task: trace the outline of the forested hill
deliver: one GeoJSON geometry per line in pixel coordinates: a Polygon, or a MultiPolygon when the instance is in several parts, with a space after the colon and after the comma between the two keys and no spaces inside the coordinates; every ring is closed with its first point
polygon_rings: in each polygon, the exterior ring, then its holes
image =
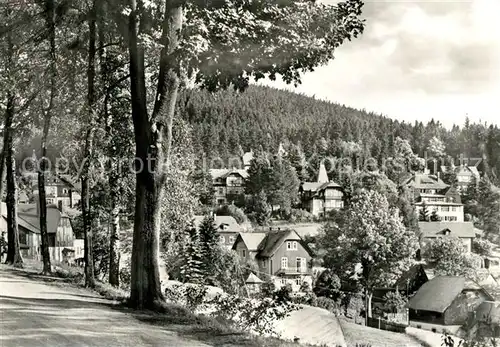
{"type": "Polygon", "coordinates": [[[230,90],[212,94],[202,91],[190,91],[181,99],[180,106],[189,121],[193,126],[202,147],[208,153],[218,153],[222,155],[227,152],[232,153],[240,146],[245,150],[256,149],[261,145],[265,151],[275,151],[281,142],[301,143],[307,152],[322,138],[331,139],[341,138],[347,141],[363,142],[370,147],[379,135],[375,130],[387,134],[393,123],[390,119],[381,116],[287,91],[267,87],[251,86],[247,91],[240,93],[230,90]],[[186,107],[186,99],[190,100],[186,107]]]}
{"type": "Polygon", "coordinates": [[[380,160],[392,155],[394,139],[398,137],[408,140],[416,154],[423,156],[432,138],[436,137],[441,140],[445,148],[446,155],[456,158],[460,156],[486,158],[491,171],[497,175],[500,171],[500,131],[498,127],[485,124],[469,123],[446,130],[439,122],[431,121],[426,124],[416,122],[412,124],[395,121],[380,115],[290,92],[262,86],[251,86],[246,92],[240,93],[230,90],[212,94],[204,91],[192,90],[185,92],[180,99],[179,105],[181,113],[193,126],[197,149],[213,155],[224,157],[243,151],[263,149],[270,152],[276,152],[280,143],[300,144],[306,156],[319,150],[331,155],[339,154],[339,147],[347,142],[356,143],[365,156],[369,155],[380,160]]]}

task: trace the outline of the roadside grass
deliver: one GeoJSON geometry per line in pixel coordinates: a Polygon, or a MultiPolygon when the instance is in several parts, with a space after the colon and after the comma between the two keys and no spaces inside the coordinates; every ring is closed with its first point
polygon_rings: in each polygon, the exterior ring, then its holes
{"type": "Polygon", "coordinates": [[[348,347],[355,347],[359,344],[361,346],[365,344],[374,347],[421,347],[423,343],[405,334],[386,331],[360,325],[340,319],[340,322],[344,335],[345,340],[348,347]]]}

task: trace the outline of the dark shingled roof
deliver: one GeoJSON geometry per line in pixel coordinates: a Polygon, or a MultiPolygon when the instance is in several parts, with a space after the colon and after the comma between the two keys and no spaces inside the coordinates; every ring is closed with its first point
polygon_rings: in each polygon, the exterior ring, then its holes
{"type": "Polygon", "coordinates": [[[306,250],[310,255],[314,255],[312,251],[302,240],[299,234],[293,229],[288,229],[284,230],[275,230],[264,233],[239,233],[237,241],[232,245],[235,250],[238,239],[242,239],[249,251],[257,251],[257,257],[262,258],[267,258],[272,256],[286,240],[291,240],[298,241],[306,250]]]}
{"type": "Polygon", "coordinates": [[[454,276],[437,276],[424,284],[410,300],[408,304],[408,307],[415,310],[436,312],[443,313],[451,304],[456,297],[461,293],[465,286],[465,278],[454,276]]]}
{"type": "MultiPolygon", "coordinates": [[[[40,232],[40,225],[39,216],[36,210],[36,204],[18,204],[18,225],[34,233],[39,234],[40,232]]],[[[47,205],[47,229],[48,233],[56,233],[61,217],[64,216],[55,205],[47,205]]],[[[6,207],[5,203],[2,203],[1,212],[2,217],[6,219],[7,215],[6,207]]]]}

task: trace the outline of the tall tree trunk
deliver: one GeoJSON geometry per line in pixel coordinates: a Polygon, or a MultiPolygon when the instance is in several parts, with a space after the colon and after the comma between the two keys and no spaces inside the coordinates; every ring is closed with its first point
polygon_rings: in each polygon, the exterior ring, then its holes
{"type": "MultiPolygon", "coordinates": [[[[119,273],[120,251],[119,252],[120,243],[119,208],[117,201],[117,192],[118,188],[117,185],[110,182],[111,198],[111,212],[110,216],[111,222],[110,244],[109,275],[109,283],[114,286],[119,287],[119,273]]],[[[114,181],[117,182],[116,178],[114,181]]]]}
{"type": "MultiPolygon", "coordinates": [[[[108,90],[113,73],[109,71],[108,61],[105,52],[105,46],[106,42],[104,22],[98,19],[99,55],[102,88],[108,92],[104,98],[102,115],[105,122],[106,133],[109,140],[107,149],[109,160],[108,170],[109,169],[108,181],[110,193],[109,220],[110,239],[109,248],[109,268],[108,275],[109,283],[115,287],[119,286],[120,241],[120,221],[119,214],[120,210],[119,201],[119,188],[121,179],[118,167],[118,153],[117,149],[120,145],[116,139],[116,134],[113,133],[113,127],[115,120],[113,112],[109,113],[109,97],[112,90],[108,90]]],[[[100,7],[101,10],[105,11],[104,7],[100,7]]]]}
{"type": "Polygon", "coordinates": [[[2,200],[4,188],[4,184],[5,164],[5,140],[4,140],[2,149],[0,153],[0,203],[2,200]]]}
{"type": "Polygon", "coordinates": [[[87,287],[95,287],[94,269],[92,224],[90,206],[90,189],[89,185],[90,165],[92,160],[93,144],[93,139],[95,127],[95,118],[94,114],[95,100],[95,80],[96,70],[95,66],[96,50],[96,0],[94,0],[89,18],[89,36],[88,59],[87,77],[88,89],[87,99],[88,115],[88,127],[85,138],[84,157],[84,163],[81,180],[82,182],[82,213],[84,233],[84,249],[85,271],[85,283],[87,287]]]}
{"type": "Polygon", "coordinates": [[[38,177],[39,207],[39,213],[41,237],[41,250],[43,262],[43,273],[47,274],[51,272],[51,264],[49,248],[49,241],[47,227],[47,209],[45,185],[46,159],[47,147],[47,141],[49,133],[56,91],[57,75],[56,59],[55,26],[55,4],[53,0],[46,0],[45,4],[46,16],[46,24],[48,32],[49,47],[50,75],[50,92],[48,108],[45,110],[43,130],[41,144],[41,161],[39,166],[38,177]]]}
{"type": "Polygon", "coordinates": [[[162,40],[164,45],[160,59],[160,69],[155,106],[151,119],[149,119],[146,104],[145,70],[144,63],[144,50],[138,43],[139,14],[135,0],[130,0],[132,12],[129,17],[128,39],[130,60],[130,67],[132,102],[132,116],[133,120],[136,146],[136,156],[141,167],[137,167],[136,182],[136,199],[132,258],[130,302],[132,306],[140,308],[153,308],[157,302],[164,299],[161,288],[159,269],[160,219],[160,207],[164,189],[166,175],[170,164],[170,156],[172,136],[172,126],[179,85],[178,66],[172,53],[178,45],[178,33],[182,28],[182,10],[181,3],[176,0],[168,0],[166,4],[162,40]],[[164,131],[167,136],[164,144],[163,138],[164,131]]]}
{"type": "Polygon", "coordinates": [[[4,137],[5,148],[6,173],[7,179],[7,199],[6,203],[7,207],[7,230],[8,246],[6,262],[17,267],[22,267],[23,262],[20,250],[19,231],[17,221],[17,187],[15,173],[15,161],[13,145],[13,131],[12,126],[14,114],[14,97],[9,95],[7,103],[5,127],[6,136],[4,137]]]}

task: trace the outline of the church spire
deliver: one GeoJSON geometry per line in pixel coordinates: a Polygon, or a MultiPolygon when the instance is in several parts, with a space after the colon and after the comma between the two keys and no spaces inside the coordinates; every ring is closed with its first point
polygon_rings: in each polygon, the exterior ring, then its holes
{"type": "Polygon", "coordinates": [[[320,163],[320,164],[318,176],[317,182],[320,183],[325,183],[329,182],[328,176],[327,173],[325,166],[323,162],[320,163]]]}

